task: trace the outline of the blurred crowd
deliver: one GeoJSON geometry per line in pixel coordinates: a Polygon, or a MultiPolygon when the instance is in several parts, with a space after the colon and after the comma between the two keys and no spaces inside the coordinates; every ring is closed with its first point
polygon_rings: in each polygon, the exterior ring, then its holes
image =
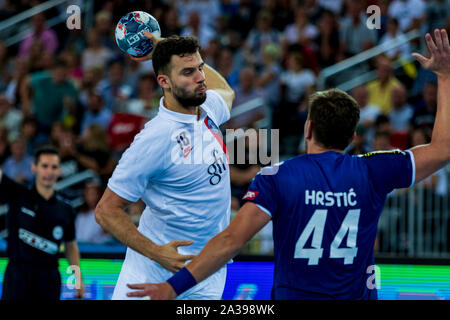
{"type": "MultiPolygon", "coordinates": [[[[37,14],[30,19],[30,33],[19,45],[8,47],[0,41],[0,163],[5,174],[20,182],[29,183],[33,179],[30,169],[33,152],[38,145],[50,143],[59,148],[62,158],[63,179],[88,169],[98,173],[98,181],[86,183],[83,190],[84,203],[80,208],[78,224],[88,226],[78,236],[81,241],[102,243],[113,239],[94,223],[93,210],[120,156],[146,122],[156,116],[162,93],[156,82],[151,62],[136,63],[118,49],[114,37],[115,26],[120,17],[132,10],[147,11],[159,21],[163,38],[174,34],[196,36],[200,41],[204,61],[222,74],[236,93],[235,107],[259,97],[268,106],[271,128],[280,129],[280,154],[286,157],[304,153],[303,125],[306,120],[308,96],[317,89],[318,76],[322,70],[365,50],[393,39],[403,39],[408,31],[418,29],[423,34],[435,28],[450,28],[450,0],[185,0],[133,1],[117,0],[113,1],[94,1],[94,25],[76,30],[68,30],[65,25],[49,28],[46,23],[53,15],[62,14],[55,9],[37,14]],[[376,29],[368,29],[366,8],[376,4],[380,9],[380,26],[376,29]]],[[[420,51],[422,41],[414,40],[370,60],[367,67],[376,71],[376,79],[356,87],[349,91],[361,106],[361,118],[356,137],[347,151],[350,155],[395,148],[404,149],[430,141],[437,106],[437,78],[408,59],[412,51],[420,51]],[[401,68],[394,69],[393,61],[404,61],[401,68]]],[[[241,204],[239,199],[260,167],[256,165],[232,165],[231,176],[233,192],[232,209],[237,210],[241,204]]],[[[34,0],[0,0],[0,21],[43,2],[34,0]]],[[[238,121],[232,118],[227,128],[239,127],[253,128],[261,118],[257,112],[238,121]]],[[[349,77],[357,75],[358,70],[353,70],[349,77]]]]}

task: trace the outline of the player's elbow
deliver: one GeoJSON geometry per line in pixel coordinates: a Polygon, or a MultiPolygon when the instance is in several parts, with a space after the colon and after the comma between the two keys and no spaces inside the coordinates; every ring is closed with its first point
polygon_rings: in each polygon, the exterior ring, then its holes
{"type": "Polygon", "coordinates": [[[107,210],[105,205],[103,201],[99,201],[99,202],[96,207],[94,213],[95,219],[98,224],[103,227],[105,227],[107,218],[107,214],[108,210],[107,210]]]}
{"type": "Polygon", "coordinates": [[[246,242],[243,240],[238,236],[233,233],[226,230],[223,233],[221,241],[228,255],[233,256],[233,257],[239,253],[245,244],[246,242]]]}

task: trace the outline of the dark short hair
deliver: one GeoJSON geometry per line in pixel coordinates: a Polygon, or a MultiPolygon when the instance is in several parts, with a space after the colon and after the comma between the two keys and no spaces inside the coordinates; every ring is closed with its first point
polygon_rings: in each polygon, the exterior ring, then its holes
{"type": "Polygon", "coordinates": [[[170,74],[170,68],[171,56],[176,55],[182,57],[187,55],[193,54],[201,50],[200,45],[198,41],[195,37],[184,37],[173,35],[159,42],[155,48],[152,57],[153,68],[156,75],[163,74],[170,74]]]}
{"type": "Polygon", "coordinates": [[[51,145],[45,145],[36,149],[35,153],[34,154],[34,163],[37,164],[39,162],[41,155],[56,155],[60,160],[60,155],[58,149],[51,145]]]}
{"type": "Polygon", "coordinates": [[[313,133],[315,140],[326,148],[344,150],[350,142],[354,134],[356,126],[359,120],[360,109],[358,104],[355,99],[345,92],[338,89],[331,89],[323,91],[317,92],[311,95],[309,102],[308,119],[311,120],[313,127],[313,133]]]}

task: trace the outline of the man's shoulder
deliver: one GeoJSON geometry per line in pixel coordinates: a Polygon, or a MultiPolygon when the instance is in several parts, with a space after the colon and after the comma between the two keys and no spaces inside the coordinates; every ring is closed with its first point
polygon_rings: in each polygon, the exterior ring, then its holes
{"type": "Polygon", "coordinates": [[[56,193],[55,196],[56,200],[58,204],[59,205],[65,209],[70,212],[72,212],[73,208],[73,206],[70,200],[63,195],[59,193],[56,193]]]}
{"type": "Polygon", "coordinates": [[[404,151],[399,149],[392,149],[394,150],[389,150],[373,151],[362,154],[352,156],[356,159],[363,159],[368,160],[385,158],[389,158],[392,156],[397,156],[399,155],[406,156],[408,155],[408,151],[404,151]]]}
{"type": "Polygon", "coordinates": [[[157,115],[156,117],[147,122],[137,135],[135,137],[130,147],[134,145],[140,145],[144,144],[154,151],[155,150],[154,145],[163,146],[169,143],[171,136],[172,132],[177,128],[178,124],[177,122],[171,121],[157,115]]]}

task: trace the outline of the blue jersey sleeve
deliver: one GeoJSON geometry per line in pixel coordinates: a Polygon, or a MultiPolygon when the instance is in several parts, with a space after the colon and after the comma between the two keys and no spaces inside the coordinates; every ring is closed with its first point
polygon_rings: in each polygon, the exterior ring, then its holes
{"type": "Polygon", "coordinates": [[[258,207],[269,215],[273,219],[276,212],[278,208],[278,194],[276,191],[276,184],[275,175],[266,174],[262,174],[264,168],[255,176],[250,185],[246,194],[242,199],[255,203],[258,207]]]}
{"type": "Polygon", "coordinates": [[[412,186],[415,181],[415,170],[414,157],[411,151],[391,150],[393,151],[387,151],[373,152],[362,155],[367,166],[372,185],[378,194],[387,194],[397,188],[406,188],[412,186]]]}

